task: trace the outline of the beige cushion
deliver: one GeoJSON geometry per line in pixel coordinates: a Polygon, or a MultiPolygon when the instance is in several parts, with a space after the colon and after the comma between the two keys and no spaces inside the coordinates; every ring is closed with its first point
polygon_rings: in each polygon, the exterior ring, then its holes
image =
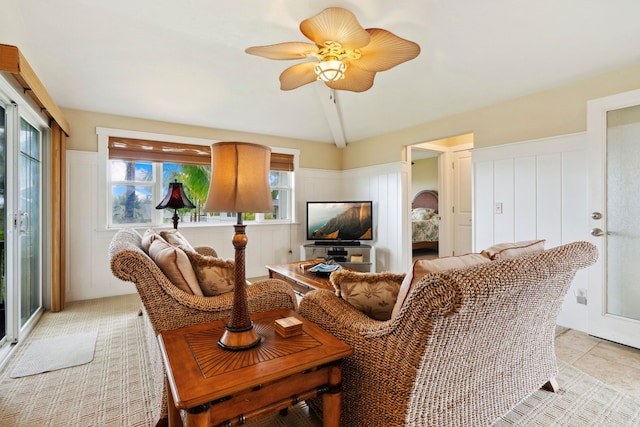
{"type": "Polygon", "coordinates": [[[527,241],[524,241],[512,243],[500,243],[482,251],[482,254],[488,257],[492,260],[496,260],[514,258],[525,254],[543,251],[545,244],[545,240],[531,240],[527,241]]]}
{"type": "Polygon", "coordinates": [[[234,287],[234,262],[230,260],[226,260],[214,257],[202,255],[196,252],[185,250],[197,277],[201,289],[205,296],[213,296],[232,291],[234,287]]]}
{"type": "Polygon", "coordinates": [[[202,296],[203,294],[198,283],[198,280],[188,257],[182,249],[174,247],[161,238],[157,238],[152,241],[149,248],[149,255],[173,284],[188,294],[202,296]]]}
{"type": "Polygon", "coordinates": [[[392,317],[394,317],[399,313],[402,306],[415,285],[418,282],[427,274],[444,271],[451,269],[473,266],[482,263],[490,262],[490,260],[486,255],[475,253],[463,254],[465,255],[445,257],[433,259],[419,259],[414,262],[412,269],[405,277],[400,288],[397,300],[392,311],[392,317]]]}
{"type": "Polygon", "coordinates": [[[142,249],[148,254],[149,254],[149,249],[152,242],[157,239],[161,237],[159,233],[152,229],[147,229],[143,235],[142,237],[141,244],[142,249]]]}
{"type": "Polygon", "coordinates": [[[381,320],[389,320],[398,294],[399,284],[405,276],[401,274],[381,273],[363,273],[341,270],[331,274],[330,281],[334,287],[336,294],[365,314],[374,319],[381,320]]]}
{"type": "Polygon", "coordinates": [[[174,246],[182,246],[188,250],[193,252],[194,248],[192,246],[184,236],[177,230],[164,230],[159,233],[161,237],[165,239],[169,243],[174,246]]]}

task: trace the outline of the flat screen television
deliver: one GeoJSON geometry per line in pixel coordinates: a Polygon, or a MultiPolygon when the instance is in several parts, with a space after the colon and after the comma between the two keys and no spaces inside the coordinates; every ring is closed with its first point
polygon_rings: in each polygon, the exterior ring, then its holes
{"type": "Polygon", "coordinates": [[[313,240],[317,242],[354,242],[362,240],[373,240],[372,201],[307,201],[307,240],[313,240]]]}

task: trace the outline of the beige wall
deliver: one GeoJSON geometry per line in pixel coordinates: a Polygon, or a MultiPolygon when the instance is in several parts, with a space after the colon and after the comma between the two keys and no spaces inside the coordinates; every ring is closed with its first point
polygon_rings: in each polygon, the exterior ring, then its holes
{"type": "Polygon", "coordinates": [[[102,127],[136,131],[208,139],[219,141],[230,140],[252,142],[276,147],[298,149],[300,150],[300,167],[321,169],[340,170],[342,165],[342,151],[333,144],[329,144],[264,135],[171,123],[69,109],[63,109],[63,114],[70,124],[71,128],[71,135],[67,141],[67,149],[82,151],[98,151],[97,142],[96,127],[102,127]]]}
{"type": "Polygon", "coordinates": [[[411,192],[411,199],[413,199],[417,193],[423,190],[438,190],[438,157],[432,157],[430,158],[422,159],[414,161],[412,165],[411,172],[412,185],[411,192]]]}
{"type": "Polygon", "coordinates": [[[348,169],[386,163],[401,160],[403,146],[440,139],[462,134],[474,133],[474,147],[478,148],[586,131],[586,104],[589,100],[640,88],[640,64],[595,77],[579,81],[538,93],[430,122],[392,133],[348,144],[344,151],[343,168],[348,169]]]}
{"type": "Polygon", "coordinates": [[[636,65],[527,96],[422,124],[396,132],[350,143],[341,151],[335,145],[249,133],[178,124],[66,109],[62,110],[71,126],[71,135],[67,144],[68,149],[87,151],[97,151],[96,127],[104,127],[169,134],[218,140],[239,140],[286,148],[295,148],[301,150],[300,167],[335,170],[344,170],[393,162],[402,160],[402,151],[405,146],[473,133],[474,147],[478,148],[586,131],[586,104],[588,100],[640,88],[640,65],[636,65]]]}

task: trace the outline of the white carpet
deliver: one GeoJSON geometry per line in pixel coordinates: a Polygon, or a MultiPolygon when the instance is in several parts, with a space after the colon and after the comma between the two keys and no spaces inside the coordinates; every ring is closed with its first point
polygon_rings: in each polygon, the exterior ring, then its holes
{"type": "Polygon", "coordinates": [[[10,378],[16,378],[28,376],[89,363],[93,360],[95,347],[97,338],[97,332],[91,332],[77,334],[60,336],[33,341],[26,350],[17,365],[10,374],[10,378]]]}

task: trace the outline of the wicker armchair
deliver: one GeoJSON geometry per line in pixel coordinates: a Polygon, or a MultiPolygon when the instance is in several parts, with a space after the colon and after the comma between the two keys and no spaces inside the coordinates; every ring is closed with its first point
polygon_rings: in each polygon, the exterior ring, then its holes
{"type": "Polygon", "coordinates": [[[329,291],[314,291],[306,294],[299,305],[300,313],[354,348],[354,354],[345,360],[343,366],[344,396],[342,414],[342,426],[487,426],[506,413],[520,401],[544,385],[552,384],[557,371],[554,343],[556,320],[564,297],[577,270],[593,264],[597,258],[597,249],[588,242],[576,242],[527,256],[427,275],[417,283],[396,317],[388,321],[379,321],[369,318],[329,291]]]}
{"type": "MultiPolygon", "coordinates": [[[[213,297],[189,295],[173,285],[153,261],[141,248],[141,236],[135,229],[121,229],[114,235],[109,248],[110,264],[114,276],[122,280],[134,283],[143,305],[143,315],[150,324],[147,330],[147,342],[154,374],[156,416],[162,424],[167,417],[165,375],[156,335],[163,331],[230,317],[233,298],[233,293],[228,293],[213,297]]],[[[250,312],[258,312],[281,308],[297,308],[297,300],[290,285],[280,280],[270,279],[257,282],[247,287],[248,305],[250,312]]],[[[194,247],[200,254],[216,256],[215,250],[207,246],[194,247]]]]}

